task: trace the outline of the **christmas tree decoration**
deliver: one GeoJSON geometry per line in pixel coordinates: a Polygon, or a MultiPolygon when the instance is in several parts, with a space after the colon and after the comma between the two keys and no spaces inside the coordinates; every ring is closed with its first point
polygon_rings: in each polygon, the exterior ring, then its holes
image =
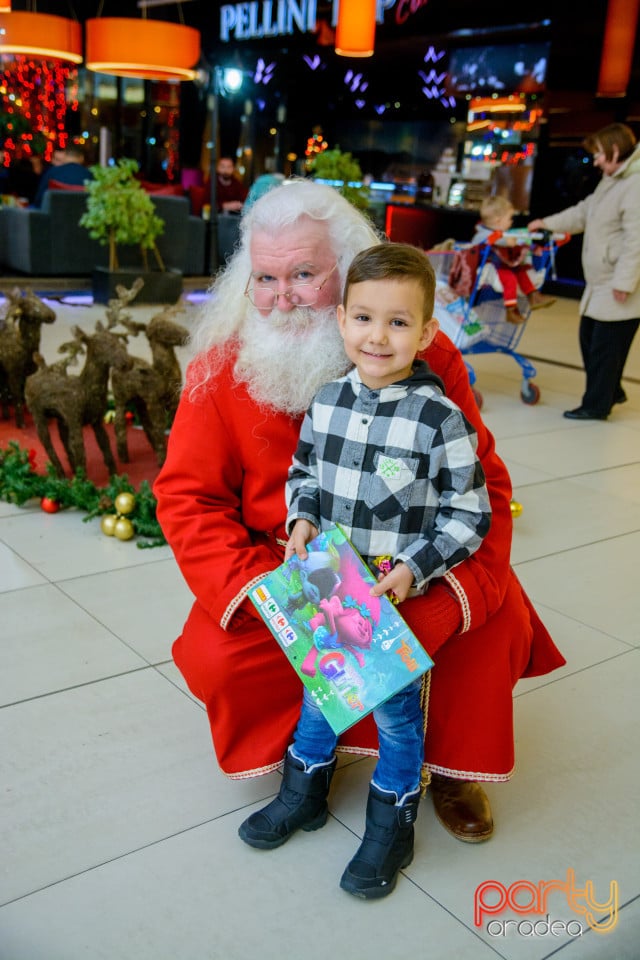
{"type": "MultiPolygon", "coordinates": [[[[106,487],[99,488],[87,479],[83,471],[78,470],[72,479],[58,476],[52,465],[47,463],[46,474],[39,474],[34,470],[35,452],[21,448],[17,442],[11,440],[6,449],[0,448],[0,499],[21,506],[35,498],[39,500],[46,498],[58,504],[61,509],[72,507],[85,512],[84,523],[98,516],[102,516],[101,527],[106,534],[103,523],[108,527],[113,522],[115,535],[115,524],[119,516],[114,514],[116,499],[124,493],[134,499],[133,509],[124,517],[138,537],[137,547],[141,549],[164,545],[166,541],[156,518],[156,501],[148,481],[142,481],[137,492],[129,482],[126,475],[113,475],[106,487]],[[113,521],[105,519],[105,515],[114,515],[113,521]]],[[[121,530],[129,531],[127,526],[121,526],[121,530]]]]}
{"type": "Polygon", "coordinates": [[[513,499],[510,502],[511,513],[513,520],[521,515],[523,511],[523,504],[513,499]]]}
{"type": "Polygon", "coordinates": [[[133,538],[135,531],[133,524],[127,515],[135,511],[136,499],[133,493],[127,489],[116,495],[113,501],[117,514],[103,514],[101,521],[101,531],[108,536],[113,536],[123,542],[133,538]]]}
{"type": "Polygon", "coordinates": [[[135,533],[133,525],[127,516],[119,516],[116,521],[114,527],[114,534],[117,539],[124,541],[131,539],[135,533]]]}
{"type": "Polygon", "coordinates": [[[116,522],[118,518],[116,514],[106,514],[102,516],[100,525],[103,533],[108,536],[114,536],[116,522]]]}
{"type": "Polygon", "coordinates": [[[132,493],[126,491],[117,495],[114,502],[115,507],[119,515],[125,515],[131,513],[135,507],[135,498],[132,493]]]}
{"type": "Polygon", "coordinates": [[[305,151],[305,156],[311,159],[328,149],[328,142],[325,140],[320,126],[315,126],[312,132],[312,136],[307,139],[307,143],[305,151]]]}

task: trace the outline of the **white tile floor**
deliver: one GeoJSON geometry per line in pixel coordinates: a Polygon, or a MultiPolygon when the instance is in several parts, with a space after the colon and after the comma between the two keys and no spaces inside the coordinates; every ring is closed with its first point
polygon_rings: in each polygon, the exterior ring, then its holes
{"type": "MultiPolygon", "coordinates": [[[[169,655],[191,601],[167,547],[145,551],[102,536],[97,521],[86,524],[76,512],[47,516],[35,503],[20,509],[0,501],[0,610],[2,665],[0,673],[0,960],[262,960],[335,956],[372,960],[396,957],[537,960],[558,954],[570,960],[640,958],[640,846],[636,821],[640,791],[638,748],[640,641],[637,559],[640,552],[640,342],[635,343],[625,386],[630,399],[605,423],[569,423],[560,413],[580,400],[582,381],[577,345],[577,303],[562,301],[531,318],[521,346],[537,359],[541,402],[533,407],[519,402],[519,374],[512,359],[493,354],[474,361],[488,421],[525,509],[515,525],[513,559],[518,574],[569,662],[560,672],[518,684],[515,694],[518,769],[511,783],[488,787],[497,824],[490,843],[466,846],[447,835],[436,821],[429,798],[420,805],[415,858],[389,899],[368,905],[339,890],[338,879],[362,832],[365,794],[372,760],[343,764],[333,782],[331,819],[321,834],[300,834],[272,854],[249,849],[236,836],[239,823],[278,788],[279,775],[241,783],[227,781],[216,768],[203,708],[189,695],[169,655]],[[551,892],[541,916],[561,922],[547,932],[532,909],[485,916],[480,927],[474,926],[474,892],[487,879],[508,887],[524,880],[516,902],[526,907],[540,881],[565,881],[573,869],[577,887],[593,882],[592,897],[603,904],[618,887],[617,925],[607,934],[591,932],[587,919],[560,889],[551,892]]],[[[99,310],[61,308],[44,352],[67,335],[69,323],[90,321],[99,310]]]]}

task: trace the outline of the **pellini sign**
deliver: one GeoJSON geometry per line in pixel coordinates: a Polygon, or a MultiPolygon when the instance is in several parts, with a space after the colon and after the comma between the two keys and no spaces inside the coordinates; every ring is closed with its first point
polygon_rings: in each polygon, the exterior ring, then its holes
{"type": "MultiPolygon", "coordinates": [[[[222,5],[220,9],[220,41],[225,42],[289,36],[295,33],[315,33],[317,26],[317,0],[251,0],[247,2],[222,5]]],[[[399,24],[404,23],[411,14],[426,6],[429,0],[377,0],[377,23],[383,23],[387,10],[395,9],[395,21],[399,24]]],[[[333,0],[331,23],[334,27],[337,22],[339,0],[333,0]]]]}

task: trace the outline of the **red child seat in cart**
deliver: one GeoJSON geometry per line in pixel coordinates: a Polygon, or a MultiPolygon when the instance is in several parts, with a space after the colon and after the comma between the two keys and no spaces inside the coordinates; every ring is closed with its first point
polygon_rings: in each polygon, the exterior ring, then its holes
{"type": "MultiPolygon", "coordinates": [[[[496,270],[489,260],[493,248],[499,246],[504,234],[497,231],[483,244],[456,244],[450,251],[428,250],[427,255],[435,269],[437,281],[435,313],[444,331],[460,349],[464,356],[496,352],[510,355],[520,367],[522,374],[520,397],[525,404],[532,405],[538,403],[541,391],[533,381],[537,373],[533,364],[516,350],[525,328],[531,309],[527,298],[519,294],[518,307],[526,322],[518,324],[507,322],[500,281],[496,270]]],[[[570,238],[567,234],[551,236],[547,231],[530,235],[525,231],[509,231],[509,238],[517,237],[519,244],[530,248],[529,259],[532,273],[537,277],[536,288],[540,287],[550,272],[555,277],[555,249],[570,238]]],[[[471,385],[475,385],[476,373],[467,361],[471,385]]],[[[477,404],[482,406],[482,395],[474,388],[477,404]]],[[[511,246],[504,249],[514,251],[515,247],[511,246]]]]}

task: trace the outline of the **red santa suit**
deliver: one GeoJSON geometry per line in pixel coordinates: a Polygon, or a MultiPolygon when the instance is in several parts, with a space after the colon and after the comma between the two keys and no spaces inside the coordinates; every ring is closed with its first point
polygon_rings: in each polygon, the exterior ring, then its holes
{"type": "MultiPolygon", "coordinates": [[[[229,360],[194,400],[183,394],[169,439],[167,459],[154,487],[159,521],[195,600],[182,633],[173,646],[173,656],[191,691],[206,705],[218,762],[228,776],[240,779],[271,771],[281,764],[300,713],[301,683],[247,597],[248,590],[266,573],[284,561],[285,479],[298,439],[300,419],[260,409],[234,377],[229,360]]],[[[478,453],[484,468],[493,514],[491,530],[476,553],[432,585],[426,595],[405,601],[401,611],[433,659],[426,734],[426,760],[432,771],[467,780],[507,780],[514,766],[512,688],[520,677],[544,674],[565,663],[509,566],[512,527],[510,479],[475,405],[462,355],[440,332],[424,355],[432,370],[444,380],[447,396],[461,407],[478,432],[478,453]]],[[[363,755],[377,752],[376,726],[368,716],[342,735],[338,748],[363,755]]]]}

